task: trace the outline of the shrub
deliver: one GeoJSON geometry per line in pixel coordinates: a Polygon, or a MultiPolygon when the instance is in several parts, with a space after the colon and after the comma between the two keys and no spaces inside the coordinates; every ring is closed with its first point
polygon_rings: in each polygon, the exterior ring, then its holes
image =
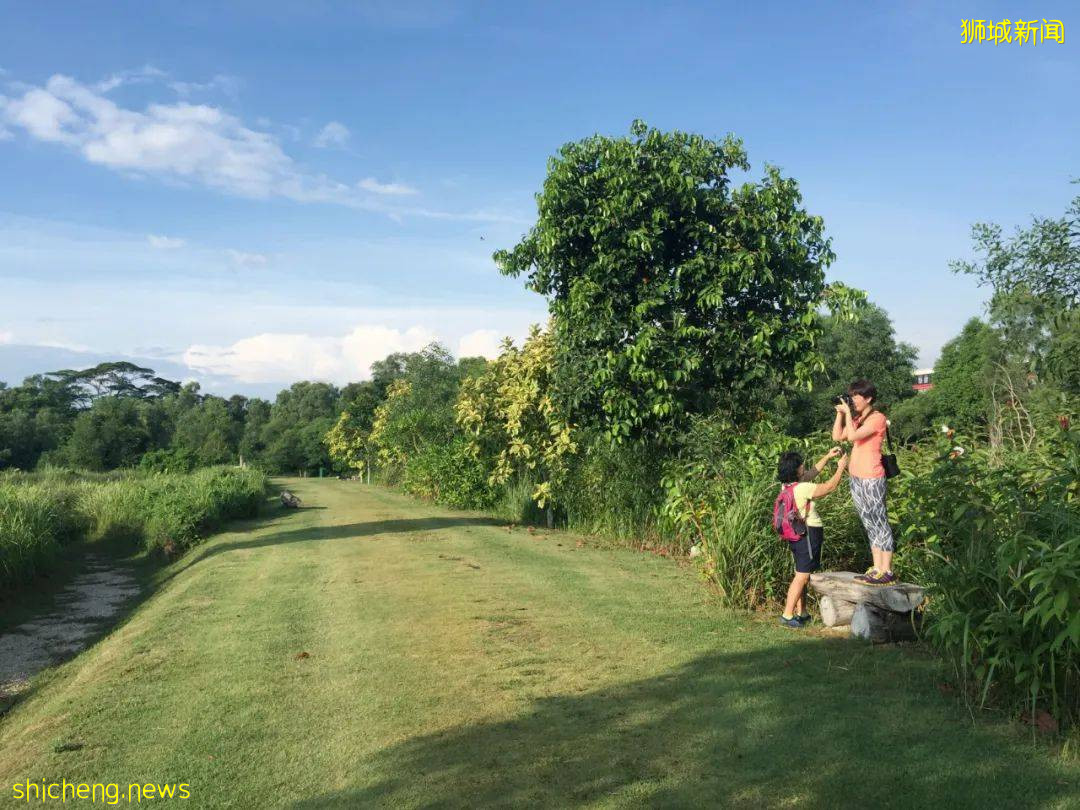
{"type": "Polygon", "coordinates": [[[170,548],[181,551],[194,545],[229,519],[255,516],[266,489],[266,476],[258,470],[217,467],[202,469],[186,476],[152,478],[148,487],[149,513],[146,520],[145,541],[148,549],[170,548]]]}
{"type": "Polygon", "coordinates": [[[496,502],[499,490],[488,485],[488,471],[485,465],[470,452],[468,440],[460,436],[446,443],[425,445],[403,463],[402,486],[405,491],[455,508],[472,509],[490,508],[496,502]]]}
{"type": "Polygon", "coordinates": [[[1062,721],[1080,716],[1080,472],[1080,434],[1066,425],[1061,430],[1046,435],[1031,452],[996,453],[952,435],[943,435],[909,457],[895,504],[904,542],[897,561],[927,586],[929,597],[927,638],[951,659],[961,682],[981,705],[992,697],[1024,704],[1032,712],[1044,707],[1062,721]]]}
{"type": "Polygon", "coordinates": [[[188,449],[159,449],[149,451],[142,456],[139,462],[139,469],[148,472],[166,472],[178,473],[191,472],[199,466],[199,460],[196,454],[188,449]]]}
{"type": "Polygon", "coordinates": [[[613,445],[597,432],[581,436],[578,453],[570,458],[566,473],[555,492],[555,502],[559,505],[560,517],[569,528],[599,535],[640,546],[658,541],[657,510],[663,500],[660,483],[661,471],[655,448],[635,445],[613,445]]]}

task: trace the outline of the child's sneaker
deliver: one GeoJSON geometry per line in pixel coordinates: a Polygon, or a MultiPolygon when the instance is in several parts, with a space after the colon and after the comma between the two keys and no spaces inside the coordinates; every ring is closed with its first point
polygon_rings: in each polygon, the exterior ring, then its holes
{"type": "Polygon", "coordinates": [[[796,615],[794,618],[800,622],[804,626],[805,626],[811,623],[812,619],[811,615],[808,613],[804,613],[806,614],[796,615]]]}
{"type": "Polygon", "coordinates": [[[780,622],[783,626],[795,629],[800,629],[803,627],[803,623],[796,617],[788,618],[780,617],[780,622]]]}
{"type": "Polygon", "coordinates": [[[876,579],[878,576],[878,570],[873,566],[869,567],[865,573],[854,577],[854,581],[861,583],[867,583],[872,579],[876,579]]]}

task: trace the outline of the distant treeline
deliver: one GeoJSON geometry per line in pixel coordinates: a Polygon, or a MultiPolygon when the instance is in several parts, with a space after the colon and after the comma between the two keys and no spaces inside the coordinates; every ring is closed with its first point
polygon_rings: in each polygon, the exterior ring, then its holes
{"type": "MultiPolygon", "coordinates": [[[[335,468],[327,452],[326,435],[345,409],[374,412],[392,382],[404,376],[409,355],[397,353],[371,365],[371,379],[339,387],[325,382],[298,382],[278,394],[274,402],[236,395],[226,398],[201,392],[197,382],[181,383],[156,376],[154,371],[128,362],[110,362],[79,370],[66,369],[27,377],[21,385],[10,387],[0,381],[0,467],[27,470],[48,466],[98,471],[137,467],[178,472],[220,464],[250,464],[274,473],[311,474],[335,468]]],[[[460,360],[462,370],[484,365],[483,359],[460,360]]]]}
{"type": "MultiPolygon", "coordinates": [[[[197,382],[181,383],[156,376],[154,370],[118,360],[79,370],[66,369],[32,376],[13,388],[0,381],[0,467],[28,470],[49,466],[99,471],[137,467],[174,472],[221,464],[248,464],[272,473],[305,474],[357,471],[330,450],[331,430],[344,413],[352,424],[370,428],[394,381],[416,380],[422,389],[437,377],[435,402],[424,402],[430,416],[445,410],[443,418],[453,424],[453,406],[462,380],[479,377],[491,364],[482,357],[454,359],[436,343],[421,352],[391,354],[370,366],[370,379],[341,386],[304,380],[281,391],[273,401],[236,395],[227,398],[201,392],[197,382]]],[[[791,436],[805,436],[822,427],[831,410],[828,400],[855,377],[872,378],[901,438],[915,437],[943,418],[964,423],[986,408],[984,387],[978,383],[985,361],[986,325],[975,320],[946,348],[935,377],[935,391],[915,401],[911,385],[916,349],[896,341],[890,319],[883,309],[868,303],[855,321],[824,317],[819,345],[826,366],[814,376],[813,391],[781,389],[771,382],[762,385],[758,408],[791,436]]]]}

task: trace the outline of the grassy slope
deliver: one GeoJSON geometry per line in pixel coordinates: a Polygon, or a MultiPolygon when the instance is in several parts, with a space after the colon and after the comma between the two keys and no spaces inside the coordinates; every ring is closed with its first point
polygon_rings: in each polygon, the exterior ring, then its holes
{"type": "Polygon", "coordinates": [[[806,635],[708,607],[705,590],[690,572],[657,557],[578,546],[570,534],[509,532],[481,516],[454,513],[351,481],[289,481],[311,507],[216,537],[165,572],[169,580],[128,622],[86,653],[38,680],[34,692],[0,723],[0,803],[10,798],[13,780],[189,782],[195,807],[447,806],[508,803],[794,806],[1073,806],[1080,798],[1077,767],[1056,761],[1010,727],[972,723],[934,688],[937,665],[921,653],[806,635]],[[56,742],[82,743],[80,750],[54,753],[56,742]]]}

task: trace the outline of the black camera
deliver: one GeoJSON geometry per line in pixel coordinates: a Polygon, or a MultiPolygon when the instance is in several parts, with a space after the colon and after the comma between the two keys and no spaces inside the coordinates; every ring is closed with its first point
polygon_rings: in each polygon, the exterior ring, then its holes
{"type": "Polygon", "coordinates": [[[834,396],[831,401],[833,405],[838,405],[842,402],[845,402],[848,406],[852,413],[855,413],[855,407],[852,396],[846,392],[836,396],[834,396]]]}

